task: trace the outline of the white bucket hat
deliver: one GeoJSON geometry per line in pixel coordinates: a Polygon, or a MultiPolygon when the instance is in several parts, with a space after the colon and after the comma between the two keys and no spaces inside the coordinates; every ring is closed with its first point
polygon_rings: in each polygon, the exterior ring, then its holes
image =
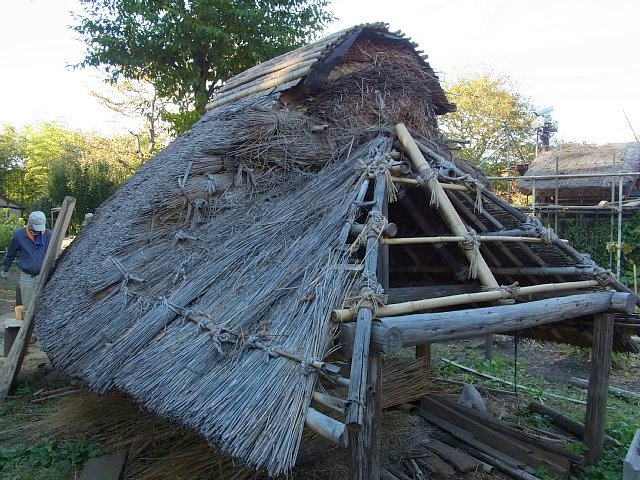
{"type": "Polygon", "coordinates": [[[37,231],[42,232],[46,231],[46,217],[44,213],[40,211],[31,212],[28,218],[28,222],[31,226],[33,230],[37,231]]]}

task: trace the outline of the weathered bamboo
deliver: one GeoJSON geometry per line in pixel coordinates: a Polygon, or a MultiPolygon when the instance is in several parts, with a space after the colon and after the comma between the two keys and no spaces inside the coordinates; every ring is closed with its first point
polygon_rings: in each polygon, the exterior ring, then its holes
{"type": "MultiPolygon", "coordinates": [[[[392,176],[391,179],[394,183],[406,184],[409,185],[417,186],[420,184],[417,180],[410,178],[406,178],[402,177],[392,176]]],[[[469,189],[464,185],[453,184],[447,183],[439,182],[439,183],[443,190],[466,191],[469,189]]]]}
{"type": "Polygon", "coordinates": [[[570,266],[558,267],[551,267],[548,266],[544,267],[500,267],[492,269],[496,275],[517,275],[542,276],[561,275],[566,276],[589,275],[593,276],[597,273],[595,268],[574,267],[570,266]]]}
{"type": "MultiPolygon", "coordinates": [[[[373,313],[370,308],[360,308],[357,313],[356,330],[350,376],[349,398],[350,402],[347,411],[347,425],[362,426],[365,410],[364,405],[366,400],[367,366],[369,354],[369,346],[373,313]]],[[[374,278],[377,270],[378,240],[374,237],[369,237],[367,241],[363,273],[374,278]]],[[[373,205],[371,211],[375,213],[381,213],[383,200],[386,190],[386,179],[383,175],[376,178],[374,189],[373,205]]]]}
{"type": "MultiPolygon", "coordinates": [[[[480,302],[488,302],[497,301],[504,298],[503,292],[496,290],[491,290],[482,292],[456,295],[388,305],[378,307],[375,312],[375,317],[387,317],[412,313],[433,309],[480,302]]],[[[586,281],[542,284],[533,286],[522,287],[514,292],[516,297],[540,293],[554,292],[577,289],[590,288],[598,286],[599,282],[595,280],[588,280],[586,281]]],[[[332,320],[337,323],[353,321],[354,316],[352,311],[348,309],[340,309],[332,311],[332,320]]]]}
{"type": "Polygon", "coordinates": [[[325,438],[340,446],[346,448],[348,444],[347,436],[345,433],[345,425],[338,421],[319,412],[309,406],[305,419],[305,426],[325,438]]]}
{"type": "MultiPolygon", "coordinates": [[[[381,244],[386,245],[428,244],[439,243],[459,243],[464,241],[466,237],[458,236],[438,236],[434,237],[413,237],[403,238],[381,239],[381,244]]],[[[540,243],[544,240],[536,237],[507,237],[482,235],[477,237],[480,242],[517,242],[540,243]]]]}
{"type": "Polygon", "coordinates": [[[257,79],[278,75],[284,75],[298,69],[308,67],[315,63],[318,58],[322,56],[322,51],[318,50],[307,55],[302,56],[297,59],[291,61],[284,64],[279,64],[267,69],[258,69],[250,75],[246,75],[244,78],[240,78],[235,81],[229,82],[216,91],[216,95],[222,95],[222,94],[243,86],[257,79]]]}
{"type": "MultiPolygon", "coordinates": [[[[346,422],[349,439],[349,461],[350,479],[355,480],[368,480],[373,463],[379,460],[370,458],[371,452],[375,447],[378,432],[372,422],[378,421],[371,412],[371,408],[367,408],[368,400],[368,383],[370,374],[369,369],[371,363],[375,365],[376,359],[370,359],[370,341],[373,316],[372,307],[363,307],[358,310],[354,336],[347,410],[346,415],[346,422]]],[[[369,236],[366,241],[366,249],[363,274],[375,280],[378,261],[378,238],[369,236]]],[[[386,192],[386,179],[384,175],[376,176],[371,213],[381,213],[386,192]]]]}
{"type": "MultiPolygon", "coordinates": [[[[477,336],[489,333],[500,333],[520,330],[587,315],[611,311],[615,311],[629,314],[636,306],[631,294],[606,291],[560,297],[518,304],[433,313],[429,313],[383,318],[372,327],[371,347],[374,351],[391,353],[401,347],[409,347],[428,343],[449,341],[477,336]]],[[[341,328],[343,344],[349,344],[354,332],[354,324],[344,324],[341,328]]]]}
{"type": "Polygon", "coordinates": [[[311,66],[306,66],[292,71],[283,75],[276,75],[266,78],[261,82],[239,90],[232,90],[225,94],[223,94],[218,97],[214,97],[213,101],[206,105],[206,110],[208,111],[219,107],[245,97],[249,95],[261,92],[287,82],[299,79],[307,75],[311,71],[311,66]]]}
{"type": "Polygon", "coordinates": [[[53,230],[49,245],[39,274],[36,279],[34,290],[30,303],[26,307],[23,323],[14,342],[10,352],[0,371],[0,401],[4,401],[12,388],[18,375],[28,347],[28,339],[32,336],[35,325],[33,320],[35,303],[49,276],[60,253],[62,242],[71,218],[76,200],[68,195],[63,202],[59,216],[53,230]]]}
{"type": "Polygon", "coordinates": [[[344,413],[347,403],[345,400],[338,398],[325,394],[318,392],[313,392],[313,400],[318,403],[339,413],[345,414],[344,413]]]}
{"type": "MultiPolygon", "coordinates": [[[[438,200],[438,211],[455,236],[466,236],[468,233],[467,228],[464,224],[438,181],[432,178],[427,182],[427,189],[435,194],[438,200]]],[[[434,172],[424,158],[418,146],[409,133],[404,124],[401,123],[396,125],[396,133],[400,142],[407,154],[414,164],[420,175],[427,174],[434,172]]],[[[496,288],[498,284],[484,258],[480,252],[467,249],[463,249],[463,253],[466,257],[471,265],[475,263],[477,270],[477,275],[480,282],[483,286],[490,288],[496,288]]],[[[491,358],[491,346],[493,342],[492,336],[486,337],[485,354],[487,358],[491,358]]]]}
{"type": "MultiPolygon", "coordinates": [[[[398,229],[397,225],[393,223],[388,223],[382,231],[383,235],[390,237],[394,237],[397,233],[398,229]]],[[[355,223],[351,227],[351,234],[359,235],[364,229],[366,225],[355,223]]]]}

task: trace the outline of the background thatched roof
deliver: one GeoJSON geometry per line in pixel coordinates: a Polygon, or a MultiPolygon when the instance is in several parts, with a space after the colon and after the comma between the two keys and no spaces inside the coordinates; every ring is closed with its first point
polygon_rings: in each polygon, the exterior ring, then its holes
{"type": "MultiPolygon", "coordinates": [[[[569,144],[540,155],[534,160],[524,176],[556,175],[556,160],[558,165],[558,174],[562,175],[573,174],[623,172],[635,172],[640,171],[640,142],[609,144],[600,146],[569,144]],[[615,156],[615,168],[612,166],[615,156]]],[[[572,190],[572,196],[583,191],[584,195],[599,194],[601,189],[611,189],[612,179],[605,177],[560,179],[557,186],[565,192],[572,190]]],[[[556,179],[543,180],[536,180],[536,192],[553,191],[556,187],[556,179]]],[[[530,194],[532,189],[533,182],[520,180],[517,187],[525,193],[530,194]]],[[[638,177],[625,177],[625,193],[635,181],[638,177]]]]}

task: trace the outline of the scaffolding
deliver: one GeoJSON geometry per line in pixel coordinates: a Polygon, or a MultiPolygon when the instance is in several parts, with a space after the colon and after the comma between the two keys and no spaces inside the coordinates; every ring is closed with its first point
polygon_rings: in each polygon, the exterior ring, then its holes
{"type": "MultiPolygon", "coordinates": [[[[490,181],[508,181],[510,186],[513,180],[532,182],[531,195],[532,203],[522,206],[516,206],[521,210],[536,215],[542,213],[553,214],[555,219],[555,230],[558,231],[558,214],[604,213],[609,214],[611,219],[610,238],[610,244],[614,245],[614,220],[617,216],[617,233],[616,244],[615,273],[619,280],[621,272],[622,235],[623,212],[634,212],[640,209],[640,199],[624,201],[623,196],[623,185],[625,177],[640,177],[640,172],[612,172],[606,173],[557,174],[543,175],[519,176],[508,175],[501,177],[486,177],[490,181]],[[610,202],[604,201],[592,206],[584,205],[560,205],[559,200],[559,190],[557,182],[561,179],[594,178],[605,177],[611,178],[611,197],[610,202]],[[545,204],[541,205],[536,202],[536,180],[556,180],[556,188],[553,204],[545,204]],[[617,199],[616,196],[616,185],[617,187],[617,199]]],[[[636,276],[634,267],[634,289],[637,294],[636,276]]],[[[610,267],[613,271],[613,260],[610,254],[610,267]]]]}

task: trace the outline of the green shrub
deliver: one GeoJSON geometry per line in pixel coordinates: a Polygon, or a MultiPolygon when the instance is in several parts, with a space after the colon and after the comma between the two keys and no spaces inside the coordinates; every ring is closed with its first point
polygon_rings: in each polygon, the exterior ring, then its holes
{"type": "Polygon", "coordinates": [[[6,251],[14,231],[24,226],[25,224],[24,220],[15,216],[9,213],[8,209],[4,208],[0,213],[0,249],[4,250],[6,251]]]}

